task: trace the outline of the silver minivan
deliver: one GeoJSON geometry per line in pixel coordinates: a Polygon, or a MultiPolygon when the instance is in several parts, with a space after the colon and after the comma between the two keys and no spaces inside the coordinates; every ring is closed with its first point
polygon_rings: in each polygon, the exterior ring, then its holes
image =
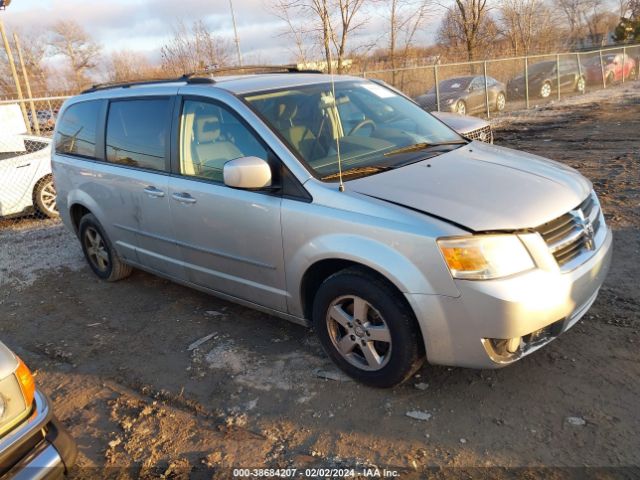
{"type": "Polygon", "coordinates": [[[175,80],[97,86],[65,102],[54,135],[53,165],[60,216],[78,236],[89,264],[98,277],[112,282],[126,277],[134,267],[313,328],[330,358],[349,375],[370,386],[388,387],[408,379],[425,360],[433,364],[482,368],[503,367],[531,353],[573,326],[591,306],[610,266],[612,238],[591,183],[575,170],[544,158],[464,138],[396,90],[361,78],[290,72],[231,76],[188,76],[175,80]]]}

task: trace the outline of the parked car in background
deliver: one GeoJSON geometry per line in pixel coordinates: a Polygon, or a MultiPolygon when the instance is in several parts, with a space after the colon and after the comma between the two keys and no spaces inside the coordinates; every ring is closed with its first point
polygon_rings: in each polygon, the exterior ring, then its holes
{"type": "MultiPolygon", "coordinates": [[[[549,98],[553,93],[557,93],[558,89],[558,79],[560,80],[560,92],[577,92],[584,93],[587,85],[586,72],[586,67],[573,58],[571,59],[560,59],[558,72],[558,64],[555,60],[536,63],[528,66],[528,90],[530,98],[549,98]]],[[[507,86],[507,91],[510,98],[521,98],[525,97],[527,88],[524,71],[523,74],[519,75],[508,81],[507,86]]]]}
{"type": "MultiPolygon", "coordinates": [[[[466,76],[452,78],[439,82],[440,111],[454,112],[462,115],[486,112],[487,96],[485,92],[485,76],[466,76]]],[[[489,107],[491,111],[501,111],[505,108],[507,99],[505,85],[491,77],[487,76],[488,96],[489,107]]],[[[419,96],[415,99],[425,110],[430,111],[438,110],[435,86],[425,94],[419,96]]]]}
{"type": "Polygon", "coordinates": [[[472,140],[478,140],[487,143],[493,143],[493,132],[490,123],[480,118],[452,113],[446,112],[439,112],[435,111],[430,113],[443,122],[461,135],[472,140]]]}
{"type": "Polygon", "coordinates": [[[329,357],[346,373],[369,386],[388,387],[409,379],[425,360],[435,364],[483,368],[501,368],[532,353],[575,325],[595,301],[611,262],[612,238],[591,183],[574,169],[534,155],[466,139],[412,101],[385,86],[362,78],[293,72],[289,66],[276,74],[187,77],[165,81],[99,86],[65,102],[54,134],[53,168],[59,195],[58,204],[63,223],[77,235],[90,269],[104,281],[122,280],[134,267],[304,325],[312,325],[329,357]]]}
{"type": "MultiPolygon", "coordinates": [[[[38,121],[38,125],[42,133],[49,132],[53,130],[55,126],[56,117],[56,113],[51,110],[36,110],[36,117],[38,121]]],[[[27,108],[27,113],[29,121],[32,131],[35,131],[36,124],[33,118],[31,110],[27,108]]]]}
{"type": "MultiPolygon", "coordinates": [[[[430,113],[454,130],[463,136],[470,139],[482,141],[488,143],[493,143],[493,132],[490,123],[480,118],[444,112],[432,111],[430,113]]],[[[370,79],[375,83],[379,84],[412,101],[415,101],[401,91],[394,87],[379,79],[370,79]]]]}
{"type": "Polygon", "coordinates": [[[602,55],[602,62],[599,55],[591,57],[585,64],[588,82],[595,84],[602,83],[603,77],[606,85],[628,79],[633,79],[637,78],[637,67],[636,62],[633,58],[626,54],[620,53],[607,53],[602,55]]]}
{"type": "Polygon", "coordinates": [[[74,464],[77,452],[75,443],[54,415],[52,405],[46,395],[39,390],[29,369],[22,360],[12,353],[10,349],[0,342],[0,478],[51,479],[61,478],[74,464]]]}
{"type": "Polygon", "coordinates": [[[24,135],[11,136],[11,148],[4,148],[3,140],[0,138],[0,217],[30,213],[34,209],[38,213],[46,217],[53,218],[58,216],[56,204],[56,193],[51,170],[51,140],[47,138],[24,135]]]}

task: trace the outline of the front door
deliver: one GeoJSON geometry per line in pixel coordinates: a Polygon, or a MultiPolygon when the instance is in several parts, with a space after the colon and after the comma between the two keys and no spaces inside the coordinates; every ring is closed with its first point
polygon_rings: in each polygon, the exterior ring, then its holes
{"type": "Polygon", "coordinates": [[[286,299],[281,229],[281,198],[268,191],[246,191],[225,186],[223,180],[223,165],[228,161],[239,157],[254,156],[275,163],[273,155],[248,126],[226,106],[212,101],[187,97],[183,102],[179,125],[179,144],[169,188],[170,205],[177,241],[184,263],[188,280],[194,284],[280,311],[286,311],[286,299]]]}

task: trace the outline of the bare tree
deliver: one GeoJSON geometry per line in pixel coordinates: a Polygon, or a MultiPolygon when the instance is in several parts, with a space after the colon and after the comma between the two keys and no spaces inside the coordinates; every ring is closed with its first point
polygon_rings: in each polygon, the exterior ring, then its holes
{"type": "Polygon", "coordinates": [[[489,14],[489,8],[486,0],[455,0],[455,6],[449,7],[438,32],[438,39],[443,43],[451,47],[464,49],[468,62],[476,59],[478,50],[487,45],[496,36],[496,28],[495,23],[489,14]]]}
{"type": "Polygon", "coordinates": [[[306,24],[303,18],[295,17],[293,14],[295,10],[294,1],[288,0],[273,0],[273,2],[269,7],[270,12],[282,20],[286,25],[286,29],[283,34],[292,37],[295,44],[294,53],[297,64],[305,64],[309,62],[311,52],[313,47],[305,42],[305,38],[309,32],[309,28],[306,24]]]}
{"type": "Polygon", "coordinates": [[[290,29],[289,33],[301,46],[308,35],[316,37],[317,43],[321,46],[321,50],[329,72],[333,71],[334,50],[337,69],[340,74],[344,69],[348,43],[353,33],[363,25],[366,20],[361,17],[361,10],[367,0],[271,0],[271,9],[278,17],[305,19],[307,26],[299,29],[290,29]]]}
{"type": "Polygon", "coordinates": [[[499,6],[499,15],[503,35],[510,44],[514,55],[528,55],[534,52],[550,51],[557,47],[557,41],[560,36],[553,13],[547,5],[544,0],[502,0],[499,6]]]}
{"type": "Polygon", "coordinates": [[[415,36],[418,30],[423,26],[428,14],[431,0],[386,0],[388,8],[389,42],[389,59],[392,69],[392,83],[396,86],[399,50],[405,67],[408,59],[408,52],[412,45],[415,36]]]}
{"type": "Polygon", "coordinates": [[[578,43],[581,38],[591,33],[588,23],[591,16],[600,13],[604,4],[603,0],[557,0],[557,4],[561,9],[567,21],[568,31],[567,42],[569,46],[573,46],[578,43]]]}
{"type": "Polygon", "coordinates": [[[68,62],[71,73],[71,78],[74,88],[79,89],[85,86],[89,83],[88,72],[96,67],[101,49],[100,45],[91,39],[88,33],[76,22],[72,20],[64,20],[56,22],[51,29],[52,34],[49,43],[53,55],[59,55],[65,57],[68,62]]]}
{"type": "Polygon", "coordinates": [[[173,37],[168,43],[161,47],[162,66],[167,74],[178,75],[186,73],[224,65],[229,63],[231,48],[229,41],[213,35],[207,28],[203,21],[197,20],[188,28],[182,20],[176,23],[173,30],[173,37]]]}
{"type": "Polygon", "coordinates": [[[43,34],[19,34],[20,38],[20,44],[27,72],[31,85],[32,92],[37,95],[45,96],[48,90],[47,80],[49,73],[44,61],[46,56],[46,51],[47,43],[43,34]]]}
{"type": "Polygon", "coordinates": [[[107,74],[110,81],[121,82],[158,77],[160,76],[158,69],[152,66],[146,56],[140,53],[127,50],[119,50],[111,53],[109,61],[107,66],[108,70],[107,74]]]}
{"type": "Polygon", "coordinates": [[[339,35],[335,35],[336,31],[332,29],[335,46],[338,54],[337,63],[338,74],[343,72],[348,36],[354,31],[360,28],[366,20],[362,20],[359,24],[356,20],[358,14],[366,0],[338,0],[337,5],[340,14],[339,25],[339,35]]]}

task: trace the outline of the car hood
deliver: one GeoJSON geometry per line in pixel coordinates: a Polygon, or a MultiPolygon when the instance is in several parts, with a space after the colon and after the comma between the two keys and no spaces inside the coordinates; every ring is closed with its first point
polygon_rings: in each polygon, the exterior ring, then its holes
{"type": "Polygon", "coordinates": [[[489,123],[481,118],[465,115],[455,113],[432,111],[431,114],[457,132],[464,135],[468,133],[485,127],[489,125],[489,123]]]}
{"type": "Polygon", "coordinates": [[[544,158],[522,152],[478,142],[473,142],[450,152],[403,167],[349,182],[349,190],[416,210],[444,219],[474,231],[515,230],[535,227],[562,215],[579,205],[587,196],[592,188],[591,183],[574,169],[544,158]]]}

